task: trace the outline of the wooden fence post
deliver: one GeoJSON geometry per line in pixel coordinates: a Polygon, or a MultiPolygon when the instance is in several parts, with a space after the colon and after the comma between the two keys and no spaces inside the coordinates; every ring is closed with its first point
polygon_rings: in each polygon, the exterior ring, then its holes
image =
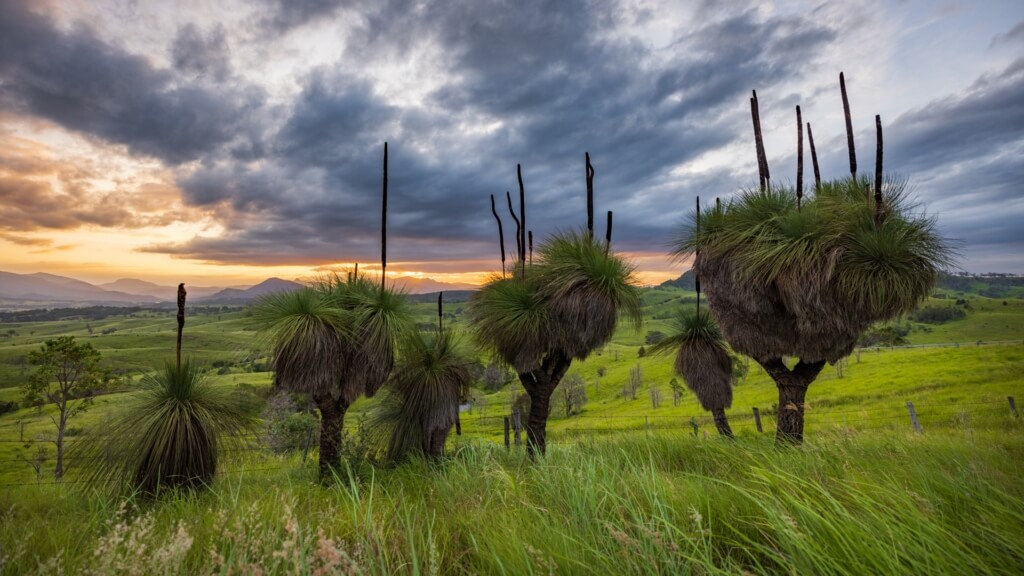
{"type": "Polygon", "coordinates": [[[514,441],[516,446],[521,446],[521,439],[520,435],[521,429],[521,422],[520,413],[518,409],[516,409],[513,414],[514,436],[514,441]]]}
{"type": "Polygon", "coordinates": [[[1012,396],[1008,396],[1008,401],[1011,413],[1015,417],[1019,416],[1017,408],[1015,404],[1015,398],[1012,396]]]}
{"type": "Polygon", "coordinates": [[[504,443],[507,450],[511,449],[510,448],[510,419],[507,415],[504,418],[504,443]]]}
{"type": "Polygon", "coordinates": [[[644,426],[645,432],[649,433],[650,428],[649,425],[649,418],[646,414],[644,417],[644,426]]]}
{"type": "Polygon", "coordinates": [[[759,433],[763,432],[763,429],[759,410],[757,407],[753,407],[753,414],[757,431],[759,433]]]}
{"type": "Polygon", "coordinates": [[[313,431],[313,427],[311,426],[307,429],[307,433],[304,447],[302,459],[303,465],[306,461],[308,453],[312,440],[313,431]]]}
{"type": "Polygon", "coordinates": [[[906,404],[911,420],[912,425],[915,432],[922,432],[918,419],[913,403],[911,401],[907,401],[906,404]]]}

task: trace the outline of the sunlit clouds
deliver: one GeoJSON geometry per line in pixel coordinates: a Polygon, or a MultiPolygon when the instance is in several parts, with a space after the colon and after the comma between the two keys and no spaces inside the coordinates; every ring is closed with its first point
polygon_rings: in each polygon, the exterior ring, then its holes
{"type": "Polygon", "coordinates": [[[594,158],[598,214],[615,211],[614,246],[631,256],[645,284],[676,277],[687,265],[667,258],[667,245],[700,194],[703,201],[724,200],[757,180],[747,98],[757,89],[774,183],[795,181],[795,104],[812,124],[825,178],[844,175],[846,149],[836,78],[845,71],[862,165],[873,162],[873,118],[880,113],[886,128],[886,167],[908,179],[944,233],[962,242],[965,270],[1024,272],[1021,193],[1024,146],[1024,6],[1014,2],[971,3],[885,2],[832,3],[604,1],[449,3],[404,1],[263,0],[256,2],[0,2],[0,271],[47,271],[101,282],[123,277],[225,285],[253,283],[271,276],[304,280],[359,264],[368,274],[378,271],[382,142],[390,144],[389,273],[462,285],[479,283],[501,269],[489,195],[501,200],[507,243],[513,243],[514,226],[504,206],[504,192],[517,193],[516,163],[523,164],[529,226],[536,238],[584,224],[583,152],[594,158]]]}

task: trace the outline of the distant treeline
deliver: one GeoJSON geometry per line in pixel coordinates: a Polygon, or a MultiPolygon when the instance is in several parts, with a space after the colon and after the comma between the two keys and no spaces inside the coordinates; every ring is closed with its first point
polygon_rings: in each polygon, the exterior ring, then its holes
{"type": "Polygon", "coordinates": [[[996,274],[980,276],[976,275],[961,276],[942,274],[937,283],[937,287],[959,292],[975,294],[991,298],[1024,297],[1024,276],[1018,276],[1006,274],[996,274]]]}
{"type": "MultiPolygon", "coordinates": [[[[94,306],[70,308],[36,309],[16,311],[0,311],[0,323],[10,323],[43,322],[69,319],[102,320],[109,317],[130,316],[149,313],[154,314],[166,314],[174,312],[173,305],[166,306],[133,307],[111,306],[94,306]]],[[[194,306],[189,308],[191,314],[201,315],[218,314],[238,310],[238,306],[194,306]]]]}

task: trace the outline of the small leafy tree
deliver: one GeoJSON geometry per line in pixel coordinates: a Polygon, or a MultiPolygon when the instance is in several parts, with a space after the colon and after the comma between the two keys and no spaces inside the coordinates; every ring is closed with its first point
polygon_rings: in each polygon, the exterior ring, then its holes
{"type": "Polygon", "coordinates": [[[660,331],[648,331],[645,337],[645,345],[652,345],[656,344],[667,336],[665,333],[660,331]]]}
{"type": "Polygon", "coordinates": [[[673,395],[673,405],[678,406],[682,398],[684,391],[683,387],[676,378],[671,378],[669,382],[669,387],[672,391],[673,395]]]}
{"type": "Polygon", "coordinates": [[[489,392],[498,391],[515,378],[509,369],[501,364],[496,359],[492,359],[483,371],[483,389],[489,392]]]}
{"type": "Polygon", "coordinates": [[[637,399],[637,393],[642,382],[641,373],[641,368],[638,363],[636,366],[630,369],[629,380],[624,385],[623,396],[628,399],[635,400],[637,399]]]}
{"type": "Polygon", "coordinates": [[[582,411],[582,407],[586,403],[587,399],[584,380],[578,373],[574,373],[567,376],[560,388],[560,397],[565,413],[565,417],[569,417],[582,411]]]}
{"type": "Polygon", "coordinates": [[[106,372],[100,365],[101,354],[88,343],[78,344],[73,336],[61,336],[56,339],[46,341],[40,350],[29,352],[28,363],[39,367],[29,378],[23,389],[26,405],[53,404],[57,410],[57,415],[50,417],[57,429],[55,478],[59,480],[64,476],[64,440],[69,420],[89,407],[92,401],[92,394],[106,381],[106,372]]]}

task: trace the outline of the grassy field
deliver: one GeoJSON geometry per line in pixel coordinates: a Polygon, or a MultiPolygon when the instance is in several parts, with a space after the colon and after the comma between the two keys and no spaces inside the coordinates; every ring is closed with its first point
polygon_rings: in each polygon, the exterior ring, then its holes
{"type": "MultiPolygon", "coordinates": [[[[914,324],[907,338],[914,344],[961,342],[958,346],[859,351],[837,367],[827,367],[808,393],[807,442],[798,449],[776,450],[772,441],[775,388],[754,362],[738,383],[730,418],[738,440],[722,441],[690,393],[673,402],[671,358],[637,355],[648,331],[665,330],[661,320],[694,295],[674,290],[645,291],[645,326],[639,334],[621,330],[609,346],[569,370],[584,380],[588,399],[582,413],[566,418],[557,394],[549,424],[550,455],[531,463],[520,448],[503,449],[503,419],[520,388],[516,381],[491,394],[478,389],[471,412],[462,414],[464,436],[453,438],[444,463],[409,462],[396,466],[372,465],[357,458],[330,488],[315,485],[315,453],[280,456],[267,452],[256,435],[228,454],[212,491],[197,495],[167,495],[154,502],[83,492],[73,479],[85,462],[68,461],[68,483],[52,485],[52,444],[40,479],[28,462],[54,433],[48,409],[23,408],[0,418],[0,573],[251,573],[257,565],[267,573],[594,573],[949,573],[1012,574],[1024,563],[1024,424],[1010,414],[1007,395],[1024,401],[1024,301],[971,298],[967,318],[938,325],[914,324]],[[635,400],[623,394],[631,370],[640,367],[641,382],[635,400]],[[912,432],[905,403],[913,401],[924,432],[912,432]],[[764,433],[755,431],[752,408],[762,413],[764,433]]],[[[116,392],[99,397],[92,409],[72,422],[69,443],[90,441],[90,430],[130,397],[137,377],[173,353],[173,316],[164,312],[129,317],[0,325],[0,400],[17,400],[28,366],[18,360],[49,337],[68,333],[95,344],[111,368],[127,369],[116,392]]],[[[212,376],[220,386],[265,389],[271,384],[265,357],[244,310],[189,317],[185,347],[216,370],[212,376]]],[[[350,453],[359,453],[356,426],[373,401],[361,400],[349,413],[350,453]]],[[[421,322],[431,322],[433,304],[415,305],[421,322]]],[[[463,305],[453,304],[449,321],[459,327],[463,305]]]]}

